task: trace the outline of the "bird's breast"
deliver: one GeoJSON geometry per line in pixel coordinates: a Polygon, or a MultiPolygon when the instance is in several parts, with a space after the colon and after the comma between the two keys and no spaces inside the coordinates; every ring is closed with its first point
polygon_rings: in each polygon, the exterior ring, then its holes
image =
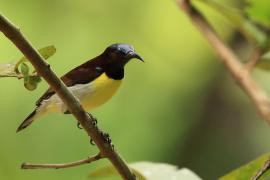
{"type": "Polygon", "coordinates": [[[122,80],[115,80],[110,78],[104,73],[91,82],[87,84],[77,85],[77,86],[73,91],[74,95],[80,100],[82,105],[85,109],[90,110],[103,104],[109,100],[116,92],[121,84],[122,80]]]}
{"type": "MultiPolygon", "coordinates": [[[[81,103],[85,110],[90,110],[103,104],[106,102],[114,95],[121,84],[121,80],[115,80],[110,78],[104,73],[92,81],[88,83],[84,84],[77,84],[68,88],[75,96],[80,102],[81,103]]],[[[42,103],[39,110],[43,112],[43,113],[54,112],[64,112],[68,111],[65,105],[59,97],[55,94],[50,98],[42,103]]]]}

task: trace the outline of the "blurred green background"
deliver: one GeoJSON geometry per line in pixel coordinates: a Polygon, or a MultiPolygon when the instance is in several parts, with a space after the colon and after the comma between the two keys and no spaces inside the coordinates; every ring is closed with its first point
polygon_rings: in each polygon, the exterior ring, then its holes
{"type": "MultiPolygon", "coordinates": [[[[110,134],[115,146],[127,162],[145,161],[164,162],[191,169],[204,179],[215,179],[220,176],[270,150],[270,144],[266,143],[270,137],[269,127],[257,114],[252,103],[242,91],[232,80],[229,74],[216,58],[207,42],[188,20],[184,13],[179,10],[174,1],[157,1],[153,0],[135,1],[117,0],[113,1],[103,0],[67,0],[63,1],[47,0],[30,0],[26,1],[14,0],[0,0],[0,11],[19,27],[36,48],[40,48],[49,45],[56,45],[57,53],[49,61],[53,69],[59,76],[74,67],[99,54],[110,44],[120,42],[134,45],[137,52],[146,59],[144,64],[133,61],[127,65],[125,81],[115,97],[105,105],[92,112],[99,120],[99,125],[102,129],[110,134]]],[[[107,159],[95,163],[74,168],[58,170],[21,170],[20,165],[23,161],[41,163],[54,163],[67,162],[80,159],[97,152],[96,147],[90,145],[87,137],[84,131],[77,129],[74,117],[56,114],[45,117],[34,123],[30,128],[19,134],[15,133],[16,128],[34,107],[35,100],[46,90],[47,84],[43,81],[36,91],[32,92],[26,90],[23,86],[23,82],[13,78],[2,78],[0,92],[0,118],[1,122],[0,131],[0,179],[17,180],[26,180],[37,179],[41,180],[76,179],[88,179],[88,174],[96,168],[108,164],[107,159]]],[[[23,55],[4,36],[0,34],[0,63],[12,62],[17,60],[23,55]]],[[[207,15],[215,24],[221,35],[229,41],[233,39],[232,31],[227,23],[213,11],[204,7],[207,15]]],[[[257,82],[270,94],[270,74],[256,69],[254,76],[257,82]]]]}

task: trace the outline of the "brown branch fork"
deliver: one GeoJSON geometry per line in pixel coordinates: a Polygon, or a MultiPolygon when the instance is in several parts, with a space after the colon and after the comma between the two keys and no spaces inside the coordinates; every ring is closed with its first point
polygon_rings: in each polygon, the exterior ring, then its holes
{"type": "MultiPolygon", "coordinates": [[[[260,55],[261,55],[259,51],[255,51],[247,65],[242,64],[239,58],[235,54],[221,39],[210,24],[202,14],[191,4],[190,0],[177,0],[178,6],[187,14],[191,21],[203,35],[208,41],[225,65],[228,71],[231,73],[232,77],[245,92],[253,102],[257,110],[263,119],[270,125],[270,101],[267,95],[256,83],[251,76],[251,70],[255,65],[260,55]]],[[[264,166],[260,169],[258,171],[254,177],[251,177],[252,180],[256,180],[269,169],[269,159],[264,166]]]]}
{"type": "Polygon", "coordinates": [[[254,104],[257,110],[263,119],[270,125],[270,100],[266,94],[257,84],[252,78],[250,72],[250,66],[246,66],[242,64],[240,60],[235,54],[221,39],[217,34],[212,27],[205,18],[190,2],[190,0],[177,0],[177,3],[182,10],[188,15],[191,21],[205,37],[223,62],[228,70],[231,74],[233,78],[246,93],[254,104]]]}
{"type": "Polygon", "coordinates": [[[39,75],[44,78],[51,87],[68,107],[69,112],[71,112],[94,142],[99,149],[100,153],[92,158],[71,163],[66,164],[50,165],[37,165],[25,163],[22,166],[22,168],[55,168],[70,167],[81,164],[92,162],[101,158],[108,158],[113,165],[116,169],[123,179],[130,180],[135,180],[136,178],[129,168],[125,162],[111,145],[110,143],[105,141],[100,132],[100,131],[95,124],[95,120],[86,113],[79,102],[67,88],[65,85],[56,75],[51,69],[50,65],[46,62],[38,52],[24,36],[19,29],[8,20],[0,13],[0,31],[2,31],[7,38],[11,40],[14,44],[24,55],[34,67],[39,75]]]}

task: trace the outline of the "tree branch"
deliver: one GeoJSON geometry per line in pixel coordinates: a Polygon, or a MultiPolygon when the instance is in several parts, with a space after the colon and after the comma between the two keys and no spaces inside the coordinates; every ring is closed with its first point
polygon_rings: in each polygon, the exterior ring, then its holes
{"type": "Polygon", "coordinates": [[[21,167],[23,169],[55,169],[66,168],[78,166],[84,164],[91,163],[98,160],[102,158],[100,154],[97,154],[97,155],[90,157],[88,157],[88,158],[73,162],[61,164],[37,164],[23,163],[21,167]]]}
{"type": "Polygon", "coordinates": [[[251,179],[252,180],[259,180],[263,175],[264,174],[270,169],[270,160],[269,158],[259,170],[251,179]]]}
{"type": "Polygon", "coordinates": [[[9,38],[15,45],[33,65],[39,75],[44,78],[51,87],[68,107],[69,112],[71,112],[75,117],[98,147],[100,151],[101,156],[108,158],[117,170],[123,179],[133,180],[137,179],[135,177],[124,161],[119,155],[112,147],[110,143],[106,142],[102,136],[99,130],[95,125],[94,121],[83,109],[79,102],[72,94],[65,85],[56,75],[51,69],[49,64],[45,61],[39,53],[23,35],[17,27],[7,20],[4,16],[0,14],[0,29],[8,39],[9,38]]]}
{"type": "Polygon", "coordinates": [[[190,0],[177,0],[178,5],[189,17],[192,22],[201,32],[219,56],[234,79],[250,98],[255,105],[257,110],[263,119],[270,124],[270,103],[269,99],[266,94],[255,82],[251,77],[250,72],[243,64],[241,64],[239,59],[229,47],[227,47],[217,34],[212,27],[204,17],[190,2],[190,0]]]}

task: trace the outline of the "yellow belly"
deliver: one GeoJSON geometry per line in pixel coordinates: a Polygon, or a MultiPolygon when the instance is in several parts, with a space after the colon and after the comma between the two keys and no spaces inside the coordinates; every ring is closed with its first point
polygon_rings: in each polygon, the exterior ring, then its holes
{"type": "MultiPolygon", "coordinates": [[[[101,75],[93,81],[87,84],[81,84],[73,86],[68,88],[78,99],[82,105],[85,110],[90,110],[99,106],[103,104],[109,100],[115,93],[121,84],[122,80],[115,80],[110,78],[104,73],[101,75]]],[[[65,105],[59,97],[56,94],[44,102],[42,104],[40,108],[39,109],[40,114],[45,114],[53,112],[66,112],[67,110],[66,106],[65,105]]]]}
{"type": "Polygon", "coordinates": [[[79,98],[83,107],[87,110],[90,110],[103,104],[109,100],[116,92],[121,84],[122,81],[120,80],[116,80],[109,78],[104,72],[103,74],[93,81],[90,85],[91,86],[90,89],[91,89],[89,93],[85,93],[82,97],[79,98]]]}

